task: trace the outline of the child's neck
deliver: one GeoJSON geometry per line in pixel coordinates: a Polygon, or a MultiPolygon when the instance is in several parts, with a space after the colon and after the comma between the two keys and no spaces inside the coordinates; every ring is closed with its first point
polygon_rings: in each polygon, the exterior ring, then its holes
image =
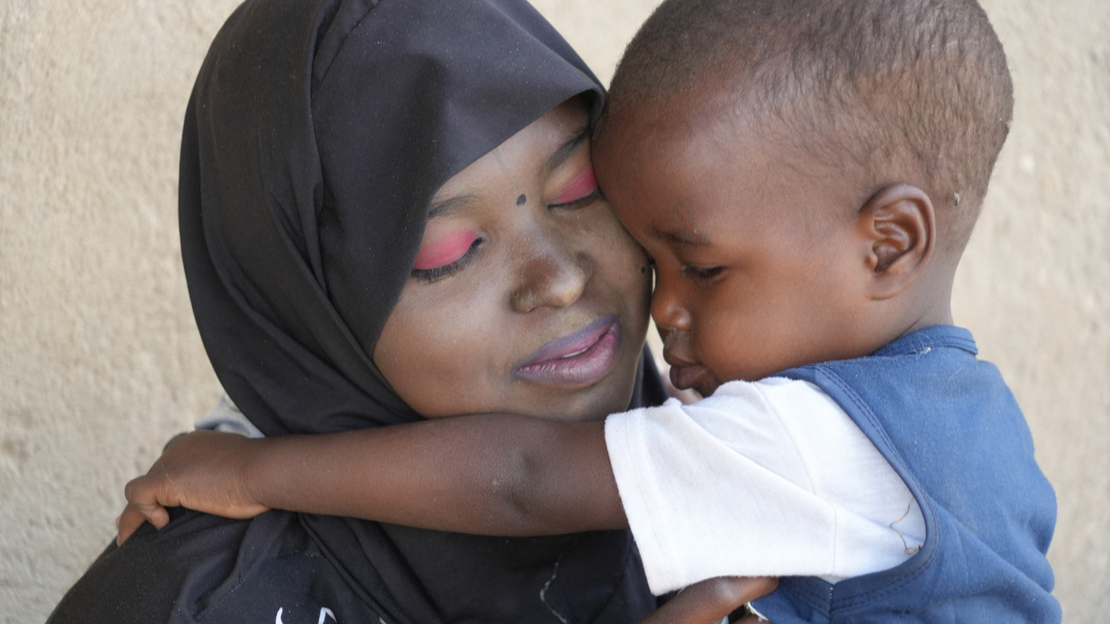
{"type": "Polygon", "coordinates": [[[920,288],[914,297],[910,298],[910,304],[899,316],[899,323],[901,330],[892,340],[910,333],[932,326],[953,324],[953,318],[951,310],[951,299],[952,279],[944,279],[930,287],[920,288]]]}

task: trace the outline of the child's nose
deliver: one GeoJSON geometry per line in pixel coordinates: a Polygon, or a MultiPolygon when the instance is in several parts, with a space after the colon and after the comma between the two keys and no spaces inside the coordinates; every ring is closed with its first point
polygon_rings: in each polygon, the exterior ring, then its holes
{"type": "Polygon", "coordinates": [[[670,287],[667,281],[659,278],[657,273],[656,287],[653,295],[651,309],[652,317],[661,332],[676,330],[688,331],[690,327],[690,316],[688,311],[681,303],[681,296],[674,288],[670,287]]]}
{"type": "Polygon", "coordinates": [[[513,310],[519,312],[528,312],[540,307],[563,308],[574,303],[581,297],[592,274],[592,270],[588,260],[558,240],[544,238],[539,241],[532,241],[520,259],[519,286],[511,294],[513,310]]]}

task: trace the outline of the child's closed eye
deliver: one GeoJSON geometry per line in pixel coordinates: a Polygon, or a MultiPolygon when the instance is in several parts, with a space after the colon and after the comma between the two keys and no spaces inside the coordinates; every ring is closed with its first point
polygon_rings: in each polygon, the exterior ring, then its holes
{"type": "Polygon", "coordinates": [[[686,265],[681,268],[682,274],[688,278],[696,280],[710,280],[721,274],[723,267],[699,267],[690,265],[686,265]]]}

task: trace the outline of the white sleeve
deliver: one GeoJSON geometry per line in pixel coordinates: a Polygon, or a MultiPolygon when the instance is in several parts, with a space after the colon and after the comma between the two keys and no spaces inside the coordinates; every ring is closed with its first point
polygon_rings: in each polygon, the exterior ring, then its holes
{"type": "Polygon", "coordinates": [[[605,422],[607,447],[626,515],[642,556],[650,588],[658,595],[714,576],[819,576],[831,582],[893,567],[907,559],[924,540],[924,521],[906,485],[852,420],[831,398],[809,382],[777,378],[753,382],[729,382],[708,398],[686,407],[674,399],[661,406],[612,415],[605,422]]]}

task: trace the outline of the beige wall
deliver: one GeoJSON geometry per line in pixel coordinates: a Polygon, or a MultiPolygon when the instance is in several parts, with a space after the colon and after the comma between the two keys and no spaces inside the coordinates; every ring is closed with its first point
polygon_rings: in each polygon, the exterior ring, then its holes
{"type": "MultiPolygon", "coordinates": [[[[159,0],[5,0],[0,3],[0,622],[42,622],[52,606],[109,539],[125,481],[149,465],[166,439],[213,403],[219,393],[193,326],[178,257],[175,205],[178,134],[184,103],[208,43],[237,0],[166,2],[159,0]]],[[[957,282],[955,317],[976,332],[984,356],[1000,364],[1029,416],[1042,465],[1058,489],[1061,516],[1052,552],[1060,598],[1071,621],[1100,621],[1110,609],[1110,430],[1110,374],[1110,239],[1110,5],[1104,0],[988,0],[987,7],[1010,54],[1018,96],[1015,130],[1000,160],[991,196],[957,282]]],[[[620,50],[655,0],[542,0],[540,6],[606,81],[620,50]]]]}

